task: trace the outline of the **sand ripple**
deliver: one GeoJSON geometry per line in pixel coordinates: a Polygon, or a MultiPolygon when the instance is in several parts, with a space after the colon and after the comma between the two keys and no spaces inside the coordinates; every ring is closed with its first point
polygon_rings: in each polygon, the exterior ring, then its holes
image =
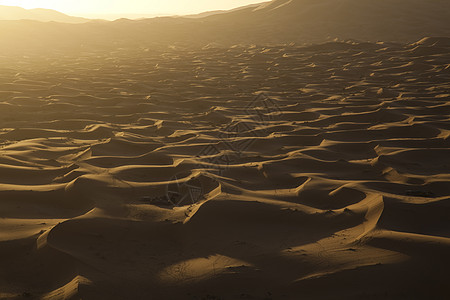
{"type": "Polygon", "coordinates": [[[76,295],[85,299],[272,299],[324,299],[338,293],[360,299],[367,295],[392,299],[431,298],[442,293],[448,277],[450,173],[450,68],[450,46],[447,39],[429,38],[410,45],[337,42],[305,47],[292,46],[211,48],[170,48],[162,50],[120,49],[113,52],[86,52],[73,57],[54,52],[45,64],[39,56],[0,61],[0,228],[0,299],[30,297],[46,299],[70,299],[76,295]]]}

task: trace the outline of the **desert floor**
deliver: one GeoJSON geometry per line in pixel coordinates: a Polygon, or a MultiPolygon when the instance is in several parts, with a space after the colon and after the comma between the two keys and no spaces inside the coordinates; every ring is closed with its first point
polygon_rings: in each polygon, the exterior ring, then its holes
{"type": "Polygon", "coordinates": [[[73,52],[64,49],[43,55],[0,55],[0,299],[444,299],[449,296],[450,236],[450,40],[429,37],[413,44],[335,42],[305,47],[295,46],[171,47],[155,49],[142,48],[73,52]]]}

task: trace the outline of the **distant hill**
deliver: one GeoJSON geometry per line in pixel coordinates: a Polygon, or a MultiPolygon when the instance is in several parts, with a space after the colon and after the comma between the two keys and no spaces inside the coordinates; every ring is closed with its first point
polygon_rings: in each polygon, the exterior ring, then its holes
{"type": "Polygon", "coordinates": [[[400,42],[414,42],[428,36],[450,37],[450,1],[446,0],[275,0],[270,2],[241,8],[225,12],[213,12],[194,17],[162,17],[138,20],[123,19],[110,22],[89,22],[81,24],[46,23],[32,21],[0,21],[0,49],[26,49],[31,52],[38,47],[63,47],[73,49],[81,47],[93,47],[97,49],[115,49],[121,47],[151,47],[181,44],[186,45],[204,45],[208,44],[229,46],[236,44],[275,44],[292,43],[303,44],[320,43],[336,39],[341,40],[400,42]]]}
{"type": "Polygon", "coordinates": [[[320,42],[328,39],[354,39],[366,41],[413,41],[425,36],[450,36],[450,1],[446,0],[308,0],[275,0],[256,7],[245,8],[224,14],[210,16],[203,19],[209,28],[221,28],[226,35],[236,33],[236,36],[240,36],[256,43],[267,42],[320,42]]]}
{"type": "Polygon", "coordinates": [[[38,9],[25,9],[20,7],[10,6],[6,6],[0,5],[0,20],[33,20],[45,22],[52,21],[56,22],[69,23],[81,23],[89,21],[89,19],[82,18],[69,16],[54,10],[37,8],[38,9]]]}
{"type": "Polygon", "coordinates": [[[244,6],[239,7],[234,9],[228,10],[222,10],[208,11],[201,13],[189,15],[182,16],[184,17],[191,18],[202,18],[211,16],[221,14],[229,13],[242,10],[245,9],[252,8],[256,8],[262,5],[263,2],[259,3],[253,4],[251,4],[244,6]]]}

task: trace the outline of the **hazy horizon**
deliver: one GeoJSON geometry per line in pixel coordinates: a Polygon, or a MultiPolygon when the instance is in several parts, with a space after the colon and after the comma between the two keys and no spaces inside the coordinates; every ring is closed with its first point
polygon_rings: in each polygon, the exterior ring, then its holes
{"type": "Polygon", "coordinates": [[[0,5],[11,6],[16,6],[28,9],[40,8],[56,10],[65,14],[77,17],[110,19],[152,17],[174,15],[186,15],[218,10],[227,10],[251,4],[267,2],[263,0],[232,0],[228,1],[222,0],[217,1],[197,0],[193,1],[181,0],[155,1],[133,0],[129,1],[119,0],[114,0],[110,1],[102,0],[91,1],[85,0],[76,1],[70,0],[66,1],[44,0],[38,0],[34,1],[26,0],[2,0],[0,5]]]}

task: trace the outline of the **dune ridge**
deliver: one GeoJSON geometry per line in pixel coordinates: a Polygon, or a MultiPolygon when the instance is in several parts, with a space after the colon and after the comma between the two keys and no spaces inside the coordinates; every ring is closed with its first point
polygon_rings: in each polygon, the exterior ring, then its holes
{"type": "Polygon", "coordinates": [[[413,43],[426,36],[450,37],[450,2],[445,0],[321,0],[275,0],[256,6],[251,6],[196,18],[187,17],[161,17],[137,20],[121,19],[109,22],[96,20],[79,24],[49,23],[33,21],[0,21],[0,38],[3,42],[0,46],[0,53],[27,55],[39,52],[47,52],[47,48],[58,49],[66,53],[70,51],[79,52],[103,49],[110,50],[114,48],[144,47],[175,46],[183,47],[195,45],[203,47],[204,45],[227,47],[238,44],[246,46],[254,44],[263,46],[295,43],[301,45],[347,40],[351,39],[362,42],[390,42],[413,43]]]}
{"type": "Polygon", "coordinates": [[[36,8],[38,9],[25,9],[21,7],[0,5],[0,20],[32,20],[44,22],[51,22],[74,23],[72,24],[87,22],[90,20],[84,18],[78,17],[69,16],[60,12],[54,10],[48,9],[36,8]]]}
{"type": "Polygon", "coordinates": [[[450,80],[448,39],[431,37],[407,44],[393,43],[331,42],[308,46],[261,46],[141,48],[122,48],[107,52],[101,50],[73,55],[56,50],[50,54],[0,59],[0,196],[0,299],[297,299],[301,297],[308,299],[439,299],[447,293],[450,242],[449,219],[450,80]]]}

